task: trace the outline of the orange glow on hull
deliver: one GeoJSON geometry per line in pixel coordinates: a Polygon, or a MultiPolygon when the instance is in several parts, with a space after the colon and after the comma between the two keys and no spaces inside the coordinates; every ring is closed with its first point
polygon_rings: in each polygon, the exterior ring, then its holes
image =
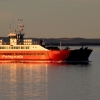
{"type": "Polygon", "coordinates": [[[56,50],[42,51],[23,51],[17,50],[19,51],[0,51],[0,58],[1,62],[3,60],[13,60],[11,61],[17,60],[21,60],[26,61],[24,60],[29,61],[63,61],[67,56],[68,58],[68,56],[70,52],[70,50],[56,50]]]}

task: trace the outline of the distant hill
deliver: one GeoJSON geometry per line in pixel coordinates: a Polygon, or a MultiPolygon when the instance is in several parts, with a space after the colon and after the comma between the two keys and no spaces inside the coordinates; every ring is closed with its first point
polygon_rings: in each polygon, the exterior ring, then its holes
{"type": "MultiPolygon", "coordinates": [[[[49,45],[60,45],[60,40],[61,42],[61,44],[64,45],[100,45],[100,39],[93,39],[79,38],[44,38],[45,43],[49,45]]],[[[40,38],[35,38],[32,40],[36,41],[39,41],[40,38]]]]}
{"type": "MultiPolygon", "coordinates": [[[[100,45],[100,39],[99,38],[93,39],[79,38],[45,38],[42,40],[44,40],[47,45],[59,45],[60,43],[61,40],[61,44],[64,45],[100,45]]],[[[0,37],[0,39],[3,39],[3,41],[7,41],[8,43],[9,39],[8,37],[0,37]]],[[[36,41],[39,42],[39,40],[43,38],[32,38],[30,38],[34,40],[32,41],[36,41]]]]}
{"type": "MultiPolygon", "coordinates": [[[[99,45],[100,43],[100,39],[93,39],[79,38],[47,38],[49,39],[45,38],[44,39],[45,43],[48,44],[53,44],[57,45],[55,44],[59,45],[61,40],[62,45],[83,45],[81,44],[88,45],[99,45]]],[[[38,38],[34,38],[34,40],[38,41],[39,39],[38,38]]]]}

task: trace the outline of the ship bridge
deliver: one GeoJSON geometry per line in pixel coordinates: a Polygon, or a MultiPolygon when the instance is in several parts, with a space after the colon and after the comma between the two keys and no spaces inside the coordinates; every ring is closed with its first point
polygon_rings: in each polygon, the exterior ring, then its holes
{"type": "Polygon", "coordinates": [[[23,42],[23,38],[25,34],[23,33],[23,29],[24,25],[22,23],[22,19],[18,19],[19,23],[19,30],[18,31],[14,30],[11,32],[10,32],[8,36],[9,36],[10,41],[10,45],[17,45],[19,43],[23,42]]]}
{"type": "Polygon", "coordinates": [[[14,32],[10,32],[9,36],[8,34],[10,41],[10,45],[17,45],[17,37],[16,30],[12,31],[14,32]]]}

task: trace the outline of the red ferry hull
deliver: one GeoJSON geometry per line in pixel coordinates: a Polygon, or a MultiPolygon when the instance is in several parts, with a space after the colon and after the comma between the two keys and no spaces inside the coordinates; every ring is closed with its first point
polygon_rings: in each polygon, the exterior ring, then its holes
{"type": "Polygon", "coordinates": [[[35,61],[62,61],[66,58],[67,58],[70,52],[70,50],[51,50],[47,51],[0,51],[0,60],[25,60],[30,61],[28,60],[35,61]]]}

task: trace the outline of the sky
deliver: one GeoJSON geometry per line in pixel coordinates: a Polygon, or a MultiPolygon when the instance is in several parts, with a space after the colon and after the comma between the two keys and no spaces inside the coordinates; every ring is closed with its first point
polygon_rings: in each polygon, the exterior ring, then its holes
{"type": "Polygon", "coordinates": [[[9,33],[9,27],[11,23],[11,28],[17,29],[18,25],[18,19],[23,19],[25,37],[45,38],[64,38],[62,37],[69,38],[74,38],[78,37],[85,38],[100,38],[100,0],[0,0],[0,36],[2,36],[6,37],[9,33]]]}

